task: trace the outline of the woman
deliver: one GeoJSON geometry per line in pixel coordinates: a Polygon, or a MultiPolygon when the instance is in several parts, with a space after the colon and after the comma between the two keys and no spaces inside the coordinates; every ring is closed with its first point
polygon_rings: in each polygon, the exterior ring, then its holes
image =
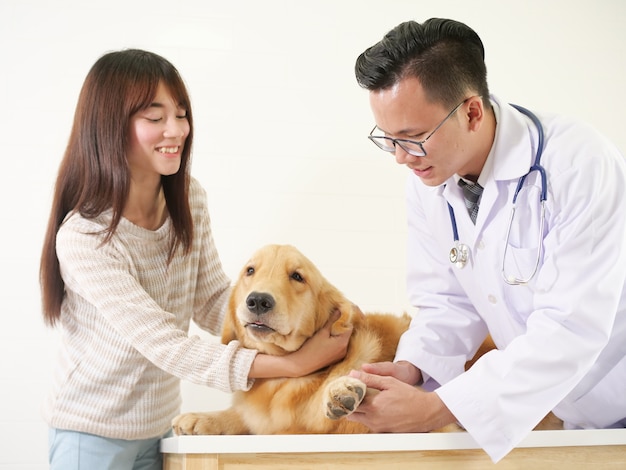
{"type": "Polygon", "coordinates": [[[180,378],[226,391],[249,389],[253,378],[305,375],[345,356],[349,335],[331,338],[328,326],[300,350],[284,357],[269,356],[241,348],[236,341],[227,345],[209,343],[187,335],[190,319],[214,334],[219,332],[230,287],[213,242],[204,190],[189,174],[193,129],[190,101],[184,83],[173,65],[159,55],[139,50],[123,50],[101,56],[88,73],[79,98],[69,142],[60,167],[41,260],[41,283],[45,323],[61,328],[61,349],[53,387],[43,411],[50,428],[50,468],[162,468],[158,440],[169,432],[170,422],[180,409],[180,378]]]}

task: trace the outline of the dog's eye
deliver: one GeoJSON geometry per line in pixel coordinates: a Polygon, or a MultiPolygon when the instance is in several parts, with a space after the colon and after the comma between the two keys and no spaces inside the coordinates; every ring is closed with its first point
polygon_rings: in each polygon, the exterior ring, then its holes
{"type": "Polygon", "coordinates": [[[304,279],[299,272],[295,272],[291,274],[291,278],[296,281],[302,283],[304,282],[304,279]]]}
{"type": "Polygon", "coordinates": [[[255,270],[253,267],[248,267],[246,273],[247,276],[250,276],[254,274],[255,270]]]}

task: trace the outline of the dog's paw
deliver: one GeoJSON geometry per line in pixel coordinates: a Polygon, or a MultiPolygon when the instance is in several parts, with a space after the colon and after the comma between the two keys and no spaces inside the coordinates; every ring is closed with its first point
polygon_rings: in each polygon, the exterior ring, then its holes
{"type": "Polygon", "coordinates": [[[325,415],[329,418],[335,420],[341,418],[354,412],[360,404],[365,396],[367,388],[363,382],[357,379],[348,376],[344,376],[332,381],[326,388],[324,394],[324,403],[325,415]]]}
{"type": "Polygon", "coordinates": [[[185,413],[175,417],[172,422],[172,429],[176,435],[211,435],[222,434],[225,432],[220,425],[220,421],[216,413],[185,413]]]}

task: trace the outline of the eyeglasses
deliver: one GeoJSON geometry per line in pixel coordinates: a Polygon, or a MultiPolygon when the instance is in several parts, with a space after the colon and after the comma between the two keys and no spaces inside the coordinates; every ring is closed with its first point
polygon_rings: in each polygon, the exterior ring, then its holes
{"type": "Polygon", "coordinates": [[[447,120],[451,118],[460,107],[473,97],[469,97],[457,105],[435,128],[423,141],[417,141],[406,139],[396,139],[385,136],[372,135],[377,128],[375,125],[368,137],[371,141],[384,151],[396,154],[395,153],[397,145],[410,155],[421,157],[428,155],[423,146],[447,120]]]}

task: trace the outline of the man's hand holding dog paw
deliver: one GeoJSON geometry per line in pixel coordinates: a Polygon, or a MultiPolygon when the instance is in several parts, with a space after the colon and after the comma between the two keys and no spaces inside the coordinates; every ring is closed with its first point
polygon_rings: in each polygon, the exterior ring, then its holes
{"type": "Polygon", "coordinates": [[[361,371],[351,371],[350,376],[364,382],[368,388],[376,389],[380,393],[372,394],[368,393],[358,408],[351,414],[345,419],[363,424],[375,432],[428,432],[455,422],[455,418],[435,392],[428,392],[390,376],[380,376],[361,371]]]}

